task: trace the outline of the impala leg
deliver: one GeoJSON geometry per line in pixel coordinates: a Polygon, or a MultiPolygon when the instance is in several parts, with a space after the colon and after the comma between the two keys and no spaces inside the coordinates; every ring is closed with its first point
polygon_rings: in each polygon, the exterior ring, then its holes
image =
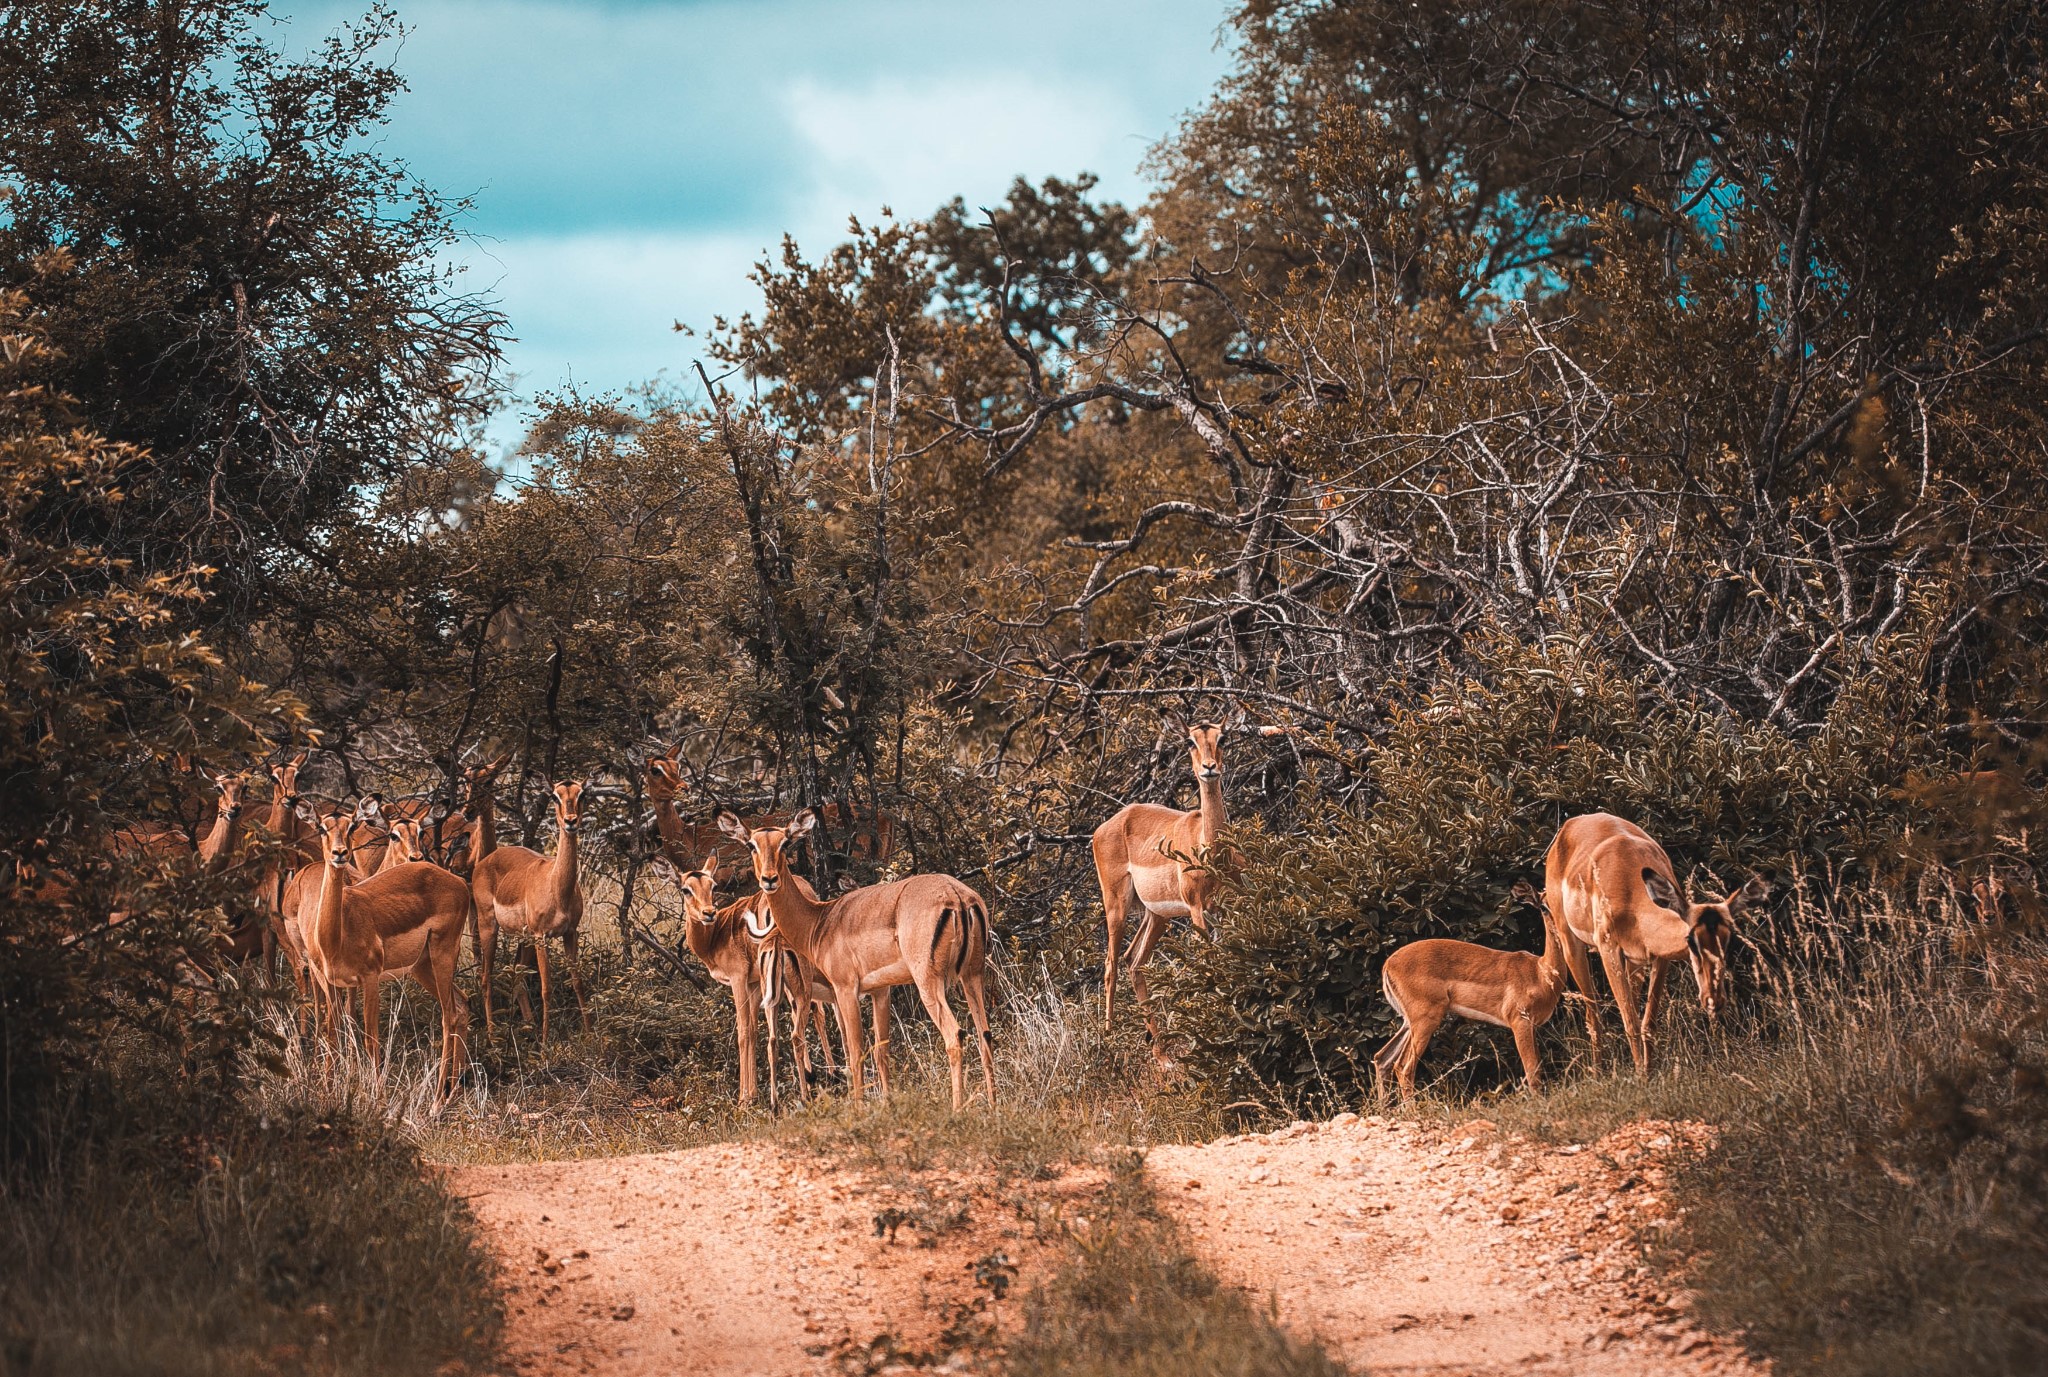
{"type": "MultiPolygon", "coordinates": [[[[935,969],[928,969],[917,983],[918,993],[930,1018],[938,1028],[948,1056],[953,1111],[957,1112],[964,1106],[964,1057],[959,1024],[947,1000],[946,982],[943,973],[935,969]]],[[[878,992],[877,1008],[881,1005],[878,992]]]]}
{"type": "Polygon", "coordinates": [[[1143,969],[1166,926],[1156,914],[1147,909],[1129,953],[1128,961],[1134,998],[1143,1014],[1154,1058],[1164,1063],[1167,1059],[1157,1022],[1155,1009],[1149,998],[1149,987],[1143,969]]]}
{"type": "Polygon", "coordinates": [[[743,977],[735,980],[729,987],[734,1000],[737,1040],[740,1060],[739,1079],[739,1103],[744,1106],[752,1103],[757,1093],[758,1032],[755,1015],[756,1011],[751,982],[743,977]]]}
{"type": "Polygon", "coordinates": [[[1404,1099],[1413,1097],[1416,1092],[1416,1072],[1429,1044],[1442,1022],[1443,1014],[1426,1012],[1411,1019],[1407,1034],[1408,1038],[1397,1067],[1397,1082],[1404,1099]]]}
{"type": "Polygon", "coordinates": [[[1597,1073],[1601,1063],[1597,991],[1593,981],[1587,946],[1560,923],[1556,929],[1560,948],[1574,984],[1585,999],[1585,1020],[1590,1043],[1593,1068],[1597,1073]]]}
{"type": "Polygon", "coordinates": [[[893,989],[885,987],[872,992],[871,999],[874,1036],[873,1057],[880,1098],[886,1101],[890,1093],[887,1059],[893,989]]]}
{"type": "Polygon", "coordinates": [[[583,1033],[588,1034],[591,1030],[583,984],[580,971],[580,931],[574,927],[563,933],[564,952],[571,986],[576,999],[583,1033]]]}
{"type": "Polygon", "coordinates": [[[1645,1051],[1645,1066],[1647,1070],[1649,1056],[1649,1046],[1663,986],[1669,966],[1668,962],[1654,959],[1650,964],[1642,1015],[1641,1036],[1645,1051]]]}
{"type": "MultiPolygon", "coordinates": [[[[822,1067],[827,1074],[836,1074],[838,1069],[832,1048],[824,1003],[807,995],[812,1013],[812,1020],[818,1037],[822,1067]]],[[[842,1030],[842,1046],[844,1043],[844,1035],[842,1030]]]]}
{"type": "Polygon", "coordinates": [[[1106,923],[1106,938],[1104,962],[1104,1027],[1106,1032],[1113,1027],[1114,997],[1119,956],[1123,944],[1130,887],[1126,878],[1120,874],[1113,880],[1103,877],[1101,883],[1106,923]]]}
{"type": "Polygon", "coordinates": [[[1630,1052],[1639,1075],[1647,1075],[1647,1056],[1642,1040],[1637,999],[1636,978],[1627,957],[1618,950],[1603,949],[1601,953],[1603,965],[1616,998],[1630,1052]]]}
{"type": "Polygon", "coordinates": [[[494,1033],[493,1008],[493,981],[499,926],[494,907],[478,904],[475,911],[473,938],[478,964],[478,975],[485,1016],[487,1037],[494,1033]]]}
{"type": "Polygon", "coordinates": [[[546,937],[536,934],[533,940],[533,948],[537,964],[540,992],[540,1043],[544,1046],[547,1042],[549,1030],[551,998],[548,953],[548,943],[546,937]]]}
{"type": "Polygon", "coordinates": [[[1528,1011],[1523,1010],[1513,1016],[1510,1026],[1525,1073],[1525,1078],[1528,1089],[1534,1091],[1541,1089],[1541,1074],[1536,1042],[1534,1021],[1528,1011]]]}
{"type": "Polygon", "coordinates": [[[516,949],[514,965],[517,982],[515,988],[517,1009],[521,1019],[530,1023],[534,1021],[535,1014],[525,976],[526,968],[534,964],[534,943],[525,937],[521,936],[516,939],[516,949]]]}
{"type": "Polygon", "coordinates": [[[980,1057],[989,1104],[992,1108],[996,1101],[996,1094],[992,1063],[992,1037],[989,1030],[983,970],[977,967],[965,972],[962,977],[962,986],[967,1002],[972,1022],[976,1030],[980,1057]]]}
{"type": "Polygon", "coordinates": [[[758,1004],[765,1026],[765,1046],[769,1088],[769,1103],[772,1109],[779,1109],[779,1081],[777,1063],[778,1024],[777,1009],[780,993],[775,978],[774,965],[776,958],[772,951],[763,951],[758,955],[756,968],[759,979],[759,992],[758,1004]]]}
{"type": "Polygon", "coordinates": [[[381,1095],[383,1083],[381,1056],[380,996],[381,974],[373,971],[359,982],[361,997],[363,1026],[373,1085],[381,1095]]]}
{"type": "Polygon", "coordinates": [[[858,988],[857,984],[850,987],[834,986],[834,996],[844,1043],[848,1090],[851,1098],[857,1101],[865,1097],[865,1058],[861,1043],[861,1024],[858,988]]]}

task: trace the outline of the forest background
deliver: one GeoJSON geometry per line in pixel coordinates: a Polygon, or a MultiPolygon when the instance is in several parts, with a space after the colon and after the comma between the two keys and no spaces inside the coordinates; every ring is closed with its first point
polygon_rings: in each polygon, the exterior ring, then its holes
{"type": "MultiPolygon", "coordinates": [[[[2042,18],[2030,4],[1241,3],[1231,76],[1152,153],[1146,205],[1104,203],[1089,176],[1016,183],[1002,204],[855,221],[838,245],[788,244],[756,269],[763,306],[706,337],[701,399],[563,393],[543,399],[508,479],[481,451],[508,322],[443,268],[465,207],[414,180],[377,137],[400,82],[383,9],[301,58],[267,45],[251,4],[27,3],[0,18],[0,433],[6,688],[0,730],[5,1142],[17,1184],[74,1157],[108,1118],[199,1142],[275,1050],[254,1003],[179,1015],[177,961],[250,917],[253,896],[214,875],[156,876],[139,920],[74,937],[142,881],[110,857],[107,834],[141,817],[198,827],[212,807],[189,769],[233,772],[314,745],[308,791],[429,795],[458,808],[464,766],[509,750],[498,806],[520,841],[543,841],[552,780],[589,780],[590,852],[632,965],[663,947],[642,766],[679,743],[690,814],[835,805],[813,865],[822,884],[949,869],[990,895],[1008,951],[1080,1000],[1100,962],[1088,833],[1125,801],[1189,797],[1182,720],[1286,728],[1228,737],[1228,792],[1242,865],[1214,946],[1184,944],[1165,975],[1169,1036],[1206,1094],[1287,1113],[1357,1100],[1363,1058],[1388,1026],[1377,963],[1419,934],[1533,947],[1539,929],[1509,898],[1565,815],[1600,807],[1637,817],[1710,889],[1765,870],[1781,898],[1750,944],[1750,1004],[1812,960],[1812,938],[1973,888],[1996,896],[1982,933],[2031,940],[2047,511],[2048,107],[2042,18]],[[880,817],[896,832],[888,858],[857,840],[880,817]]],[[[2000,1010],[1996,1113],[1962,1093],[1928,1132],[2016,1144],[1995,1166],[2040,1191],[2038,1003],[2000,1010]]]]}

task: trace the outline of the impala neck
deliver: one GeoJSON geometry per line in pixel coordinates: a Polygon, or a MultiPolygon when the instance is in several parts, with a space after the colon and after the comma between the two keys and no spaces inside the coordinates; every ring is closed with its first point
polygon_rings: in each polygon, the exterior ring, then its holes
{"type": "Polygon", "coordinates": [[[716,922],[704,922],[686,912],[685,919],[685,939],[688,949],[708,966],[714,953],[718,926],[716,922]]]}
{"type": "Polygon", "coordinates": [[[477,865],[496,848],[494,803],[491,791],[486,788],[472,796],[471,824],[468,853],[471,874],[475,875],[477,865]]]}
{"type": "Polygon", "coordinates": [[[658,831],[665,842],[672,847],[681,845],[684,835],[684,826],[672,794],[653,793],[651,797],[658,831]]]}
{"type": "Polygon", "coordinates": [[[555,894],[559,898],[565,898],[576,890],[578,870],[578,833],[576,829],[562,828],[558,830],[556,851],[550,862],[555,894]]]}
{"type": "Polygon", "coordinates": [[[348,880],[346,864],[335,864],[330,853],[325,860],[318,910],[313,928],[314,945],[323,955],[339,950],[343,932],[344,895],[348,880]]]}
{"type": "Polygon", "coordinates": [[[770,910],[777,929],[798,953],[808,958],[819,926],[829,906],[818,901],[813,893],[801,884],[793,872],[786,872],[776,890],[768,896],[770,910]]]}
{"type": "Polygon", "coordinates": [[[1211,845],[1217,833],[1226,825],[1228,820],[1223,795],[1223,782],[1220,775],[1214,779],[1198,779],[1199,796],[1200,836],[1202,846],[1211,845]]]}
{"type": "Polygon", "coordinates": [[[214,825],[207,837],[201,844],[200,855],[205,868],[210,872],[215,872],[223,868],[232,851],[239,828],[239,810],[233,815],[218,813],[214,825]]]}

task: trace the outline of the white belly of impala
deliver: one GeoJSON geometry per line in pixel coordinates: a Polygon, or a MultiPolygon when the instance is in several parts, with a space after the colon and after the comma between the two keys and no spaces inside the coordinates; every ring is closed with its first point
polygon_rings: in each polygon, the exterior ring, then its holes
{"type": "Polygon", "coordinates": [[[1178,866],[1162,865],[1158,866],[1131,867],[1130,874],[1133,886],[1140,901],[1148,910],[1166,917],[1187,917],[1190,911],[1181,894],[1178,866]]]}

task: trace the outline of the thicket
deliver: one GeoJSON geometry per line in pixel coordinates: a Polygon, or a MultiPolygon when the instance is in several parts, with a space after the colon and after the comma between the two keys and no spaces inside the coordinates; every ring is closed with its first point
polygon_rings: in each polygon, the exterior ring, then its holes
{"type": "MultiPolygon", "coordinates": [[[[206,800],[177,762],[235,769],[319,732],[308,792],[459,795],[464,763],[509,750],[499,801],[507,837],[545,845],[551,781],[585,778],[594,927],[646,911],[646,752],[681,742],[689,817],[836,803],[818,880],[950,868],[991,894],[1009,949],[1085,992],[1099,930],[1088,834],[1124,802],[1193,798],[1177,716],[1288,728],[1226,741],[1227,790],[1245,860],[1211,949],[1167,944],[1173,1038],[1211,1094],[1278,1108],[1351,1098],[1385,1021],[1376,968],[1391,945],[1427,933],[1534,947],[1533,916],[1507,903],[1566,814],[1605,807],[1645,822],[1704,888],[1767,870],[1780,896],[1738,961],[1737,1031],[1763,1054],[1799,1045],[1769,998],[1823,966],[1800,923],[1855,924],[1987,882],[1954,912],[2020,944],[2036,915],[2032,824],[1981,831],[1975,794],[2008,820],[2030,817],[2047,607],[2048,131],[2042,15],[2023,2],[1823,5],[1246,0],[1233,15],[1234,72],[1154,153],[1157,194],[1141,209],[1101,204],[1088,177],[1017,185],[990,211],[857,223],[839,246],[787,245],[757,268],[762,310],[713,330],[702,398],[544,397],[509,477],[477,451],[501,322],[437,271],[460,207],[415,184],[379,141],[396,19],[383,11],[296,63],[262,45],[247,0],[189,6],[22,4],[0,16],[0,285],[10,291],[7,406],[4,1004],[10,1170],[29,1170],[67,1086],[121,1094],[99,1071],[110,1030],[156,1041],[201,1101],[231,1102],[259,1041],[253,1011],[183,973],[249,905],[236,882],[115,866],[103,841],[122,822],[173,822],[206,800]],[[130,885],[151,893],[128,925],[98,923],[130,885]],[[885,814],[900,845],[888,858],[857,842],[885,814]]],[[[673,967],[623,921],[602,1074],[625,1097],[679,1093],[678,1061],[723,1067],[707,999],[666,1000],[673,967]]],[[[555,1076],[510,1032],[478,1053],[492,1077],[555,1076]]],[[[2024,947],[1957,942],[1955,991],[2024,947]]]]}

